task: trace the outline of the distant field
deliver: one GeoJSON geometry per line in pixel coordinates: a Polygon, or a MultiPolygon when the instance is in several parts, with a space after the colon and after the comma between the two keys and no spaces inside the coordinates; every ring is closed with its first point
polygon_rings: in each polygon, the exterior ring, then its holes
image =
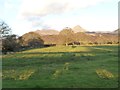
{"type": "Polygon", "coordinates": [[[3,77],[2,75],[3,81],[3,88],[60,88],[64,87],[69,88],[103,88],[114,88],[118,87],[118,47],[117,45],[109,46],[111,45],[107,46],[60,46],[44,48],[34,49],[29,50],[13,54],[5,55],[3,55],[2,63],[3,73],[3,77]]]}

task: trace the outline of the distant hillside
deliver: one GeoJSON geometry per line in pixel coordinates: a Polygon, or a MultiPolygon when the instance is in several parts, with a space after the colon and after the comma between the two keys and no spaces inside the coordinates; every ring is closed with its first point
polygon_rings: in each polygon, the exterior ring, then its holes
{"type": "Polygon", "coordinates": [[[120,34],[120,29],[118,29],[113,31],[112,30],[111,34],[115,34],[116,35],[120,34]]]}
{"type": "Polygon", "coordinates": [[[87,31],[78,25],[76,26],[75,27],[71,29],[70,27],[67,27],[60,31],[60,32],[56,30],[36,30],[35,33],[39,34],[44,42],[44,44],[65,44],[67,42],[68,44],[68,41],[72,42],[76,41],[74,42],[80,42],[82,45],[82,43],[85,44],[89,44],[93,43],[91,44],[97,43],[101,44],[114,43],[118,43],[118,34],[117,34],[119,30],[115,30],[114,32],[93,32],[87,31]]]}
{"type": "Polygon", "coordinates": [[[118,29],[113,32],[114,33],[118,34],[119,31],[120,33],[120,29],[118,29]]]}
{"type": "MultiPolygon", "coordinates": [[[[109,33],[91,33],[87,34],[89,33],[77,32],[79,33],[76,33],[70,37],[73,38],[74,41],[77,41],[81,43],[81,44],[84,43],[84,44],[89,43],[96,43],[96,42],[100,44],[104,44],[109,42],[116,43],[118,42],[118,35],[114,34],[109,34],[111,33],[107,34],[109,33]]],[[[63,36],[65,35],[48,35],[40,37],[43,39],[45,44],[63,44],[64,42],[62,41],[64,41],[66,37],[63,36]]]]}
{"type": "Polygon", "coordinates": [[[87,31],[80,26],[78,25],[74,27],[73,27],[72,31],[73,29],[74,33],[81,32],[85,32],[87,31]]]}
{"type": "Polygon", "coordinates": [[[59,33],[59,31],[55,30],[36,30],[35,33],[37,33],[42,36],[47,35],[58,35],[59,33]]]}

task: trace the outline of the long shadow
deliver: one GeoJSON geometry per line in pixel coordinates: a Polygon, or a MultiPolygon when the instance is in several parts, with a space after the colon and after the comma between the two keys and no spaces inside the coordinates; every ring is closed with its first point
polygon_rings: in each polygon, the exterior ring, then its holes
{"type": "MultiPolygon", "coordinates": [[[[15,63],[12,63],[9,65],[6,63],[5,64],[3,59],[3,66],[13,66],[13,67],[16,66],[14,67],[19,66],[24,66],[29,65],[27,66],[31,65],[29,66],[35,65],[48,64],[57,63],[55,64],[59,64],[63,63],[62,64],[66,62],[72,62],[83,61],[87,61],[85,60],[90,61],[94,61],[97,56],[101,56],[102,53],[103,55],[103,51],[105,54],[105,51],[101,50],[99,50],[97,54],[93,51],[96,50],[92,48],[88,51],[84,51],[74,52],[26,52],[20,53],[22,55],[26,55],[25,58],[23,58],[20,56],[12,61],[15,63]],[[38,54],[38,56],[30,57],[28,56],[32,55],[36,55],[34,54],[38,54]],[[56,54],[54,55],[52,57],[52,54],[56,54]],[[91,54],[93,55],[88,55],[91,54]],[[62,55],[59,55],[60,54],[62,55]],[[79,55],[76,55],[77,54],[79,55]]],[[[111,51],[107,52],[111,54],[112,51],[110,52],[111,51]]]]}
{"type": "Polygon", "coordinates": [[[73,53],[90,53],[85,51],[81,51],[79,52],[25,52],[20,54],[67,54],[70,53],[68,54],[73,53]]]}
{"type": "Polygon", "coordinates": [[[92,60],[90,59],[94,56],[86,56],[83,54],[88,54],[88,52],[37,52],[33,53],[22,53],[20,54],[26,55],[25,58],[20,57],[20,56],[17,58],[11,61],[14,63],[8,64],[7,64],[5,60],[5,63],[3,59],[3,69],[5,65],[6,66],[12,66],[13,68],[17,66],[17,67],[21,66],[20,67],[28,66],[31,65],[29,66],[35,65],[50,64],[56,63],[57,64],[62,64],[66,62],[73,62],[83,60],[92,60]],[[26,57],[32,54],[41,54],[38,56],[32,57],[28,57],[28,58],[26,57]],[[62,54],[57,56],[52,56],[50,55],[52,54],[56,54],[54,55],[60,54],[62,54]],[[44,55],[45,55],[44,57],[40,57],[44,55]],[[75,55],[78,54],[78,56],[75,55]],[[51,56],[47,56],[48,55],[49,55],[51,56]]]}

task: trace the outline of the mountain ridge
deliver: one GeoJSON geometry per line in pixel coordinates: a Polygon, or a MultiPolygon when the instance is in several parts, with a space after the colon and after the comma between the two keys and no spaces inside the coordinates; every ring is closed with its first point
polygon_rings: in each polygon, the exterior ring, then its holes
{"type": "Polygon", "coordinates": [[[73,33],[82,32],[86,32],[86,30],[79,25],[77,25],[71,29],[75,32],[73,33]]]}
{"type": "Polygon", "coordinates": [[[35,33],[37,33],[42,36],[45,35],[58,35],[59,33],[59,31],[51,29],[46,29],[48,30],[43,29],[41,30],[36,30],[35,33]]]}
{"type": "MultiPolygon", "coordinates": [[[[93,31],[95,32],[86,30],[79,25],[77,25],[72,28],[69,29],[73,29],[71,30],[75,33],[79,33],[80,32],[89,34],[102,33],[116,34],[118,34],[118,33],[120,30],[120,29],[115,30],[111,32],[109,31],[110,32],[106,31],[107,32],[103,31],[93,31]]],[[[63,30],[64,30],[64,28],[61,30],[60,31],[53,29],[44,29],[33,31],[36,33],[42,36],[47,35],[57,35],[63,30]]],[[[69,27],[67,28],[68,30],[69,28],[69,27]]]]}

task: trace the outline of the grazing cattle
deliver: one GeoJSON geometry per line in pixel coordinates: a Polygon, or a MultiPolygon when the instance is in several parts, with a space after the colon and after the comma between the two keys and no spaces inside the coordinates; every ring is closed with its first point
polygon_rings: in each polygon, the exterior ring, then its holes
{"type": "Polygon", "coordinates": [[[80,45],[80,42],[73,42],[75,46],[76,45],[80,45]]]}
{"type": "Polygon", "coordinates": [[[73,45],[73,43],[68,43],[68,45],[73,45]]]}
{"type": "Polygon", "coordinates": [[[56,44],[45,44],[44,47],[47,47],[56,46],[56,44]]]}
{"type": "Polygon", "coordinates": [[[77,41],[69,43],[67,44],[69,45],[80,45],[80,42],[75,42],[77,41]]]}
{"type": "Polygon", "coordinates": [[[107,41],[107,44],[111,44],[113,43],[109,41],[108,43],[107,41]]]}

